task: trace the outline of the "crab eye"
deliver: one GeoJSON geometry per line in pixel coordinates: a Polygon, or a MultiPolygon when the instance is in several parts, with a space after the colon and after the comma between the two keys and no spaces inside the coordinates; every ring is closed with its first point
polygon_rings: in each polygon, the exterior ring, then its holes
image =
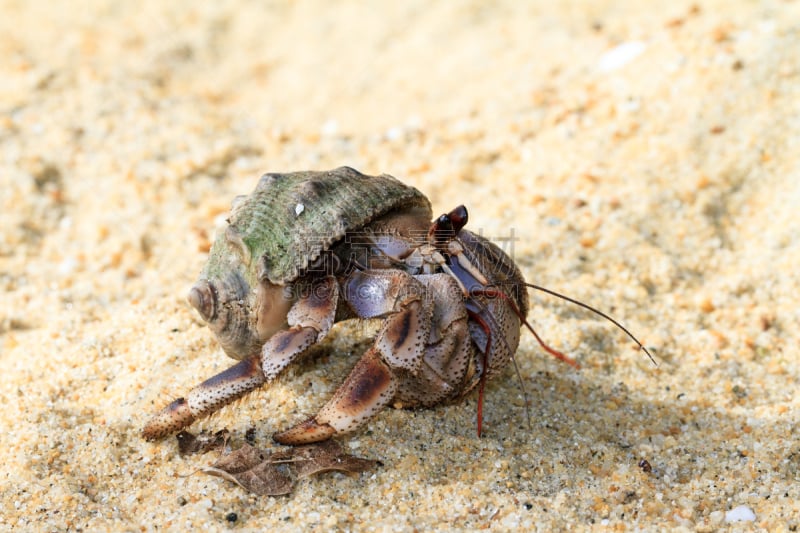
{"type": "Polygon", "coordinates": [[[460,205],[449,212],[438,217],[429,230],[429,239],[432,244],[438,248],[442,248],[452,241],[466,224],[468,220],[468,213],[465,206],[460,205]]]}
{"type": "Polygon", "coordinates": [[[454,232],[457,233],[465,226],[468,220],[468,213],[466,208],[463,204],[454,209],[446,215],[449,219],[454,232]]]}
{"type": "Polygon", "coordinates": [[[430,242],[435,246],[441,247],[451,240],[454,235],[452,224],[448,214],[443,214],[432,224],[428,234],[430,242]]]}

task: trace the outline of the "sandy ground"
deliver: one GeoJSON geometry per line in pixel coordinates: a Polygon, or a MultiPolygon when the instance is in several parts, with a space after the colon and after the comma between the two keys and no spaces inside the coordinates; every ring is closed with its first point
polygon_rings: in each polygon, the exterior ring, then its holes
{"type": "MultiPolygon", "coordinates": [[[[303,530],[598,529],[796,529],[800,524],[800,444],[798,440],[800,201],[800,3],[789,1],[636,2],[343,2],[334,10],[325,2],[176,2],[30,2],[2,0],[0,7],[0,391],[0,528],[27,530],[303,530]],[[660,366],[654,367],[614,326],[564,302],[534,293],[530,317],[546,340],[581,361],[579,372],[544,354],[526,333],[516,357],[530,397],[530,425],[513,371],[488,387],[484,438],[475,437],[475,399],[425,411],[388,410],[342,443],[352,452],[381,460],[383,467],[362,475],[329,474],[303,481],[291,497],[256,497],[225,481],[193,472],[214,460],[214,455],[181,458],[174,440],[145,443],[138,432],[150,413],[230,363],[184,298],[201,267],[216,224],[236,194],[248,193],[263,171],[326,169],[345,164],[369,173],[389,172],[427,193],[437,214],[464,202],[471,210],[470,227],[492,237],[515,237],[513,253],[528,279],[610,311],[655,350],[660,366]]],[[[319,408],[365,347],[363,326],[343,326],[317,353],[270,386],[194,428],[229,429],[236,443],[254,426],[257,445],[271,447],[271,434],[319,408]]]]}

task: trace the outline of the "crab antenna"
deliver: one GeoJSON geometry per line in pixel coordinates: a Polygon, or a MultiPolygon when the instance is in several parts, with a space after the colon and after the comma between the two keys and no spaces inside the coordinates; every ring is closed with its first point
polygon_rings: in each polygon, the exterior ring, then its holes
{"type": "Polygon", "coordinates": [[[639,346],[640,349],[644,351],[655,366],[659,366],[652,355],[642,343],[627,329],[617,321],[608,315],[589,305],[554,291],[534,284],[524,283],[527,287],[532,288],[562,299],[584,308],[608,320],[620,329],[639,346]]]}

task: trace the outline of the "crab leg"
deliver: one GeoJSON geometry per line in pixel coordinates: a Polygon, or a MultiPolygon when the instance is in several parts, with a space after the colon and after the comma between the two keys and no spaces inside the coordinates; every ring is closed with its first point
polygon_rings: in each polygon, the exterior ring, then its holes
{"type": "Polygon", "coordinates": [[[355,429],[381,410],[392,400],[397,389],[397,383],[391,369],[381,360],[379,352],[373,347],[360,359],[345,381],[315,417],[310,418],[288,430],[274,434],[273,439],[280,444],[297,445],[326,440],[338,433],[345,433],[355,429]]]}
{"type": "Polygon", "coordinates": [[[278,332],[265,343],[261,351],[243,360],[192,389],[186,397],[175,400],[153,417],[145,426],[142,434],[146,440],[156,440],[189,426],[196,420],[212,413],[276,377],[289,363],[326,335],[333,324],[338,297],[338,286],[334,277],[326,277],[294,287],[300,294],[287,315],[289,328],[278,332]]]}
{"type": "Polygon", "coordinates": [[[334,322],[338,300],[338,283],[332,275],[324,278],[294,285],[294,289],[300,292],[297,301],[289,311],[287,318],[290,328],[276,333],[263,346],[261,352],[261,363],[264,374],[270,382],[288,365],[311,346],[324,338],[330,330],[334,322]]]}
{"type": "Polygon", "coordinates": [[[145,439],[150,440],[159,439],[188,427],[196,420],[214,412],[231,402],[262,385],[266,380],[260,366],[259,356],[255,355],[241,361],[233,366],[203,382],[188,393],[186,398],[177,398],[149,420],[142,432],[145,439]]]}
{"type": "Polygon", "coordinates": [[[431,307],[424,305],[424,286],[404,271],[379,271],[353,272],[344,283],[345,298],[358,316],[362,318],[386,317],[373,346],[359,361],[346,380],[317,415],[290,429],[272,436],[277,442],[294,445],[325,440],[336,434],[353,430],[379,411],[393,399],[397,384],[393,371],[400,368],[415,370],[422,357],[429,332],[431,307]]]}

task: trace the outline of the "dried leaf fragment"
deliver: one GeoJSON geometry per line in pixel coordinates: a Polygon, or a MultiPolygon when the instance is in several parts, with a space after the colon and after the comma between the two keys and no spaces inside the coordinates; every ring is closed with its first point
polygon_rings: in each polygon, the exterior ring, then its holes
{"type": "Polygon", "coordinates": [[[338,471],[350,473],[363,472],[373,467],[377,461],[357,457],[344,453],[340,445],[333,440],[320,443],[307,445],[280,451],[270,454],[245,443],[242,447],[231,453],[221,457],[212,465],[201,470],[205,473],[229,480],[256,494],[273,496],[289,494],[293,488],[295,479],[330,471],[338,471]]]}
{"type": "Polygon", "coordinates": [[[195,435],[187,431],[182,431],[176,435],[178,442],[179,455],[183,456],[201,453],[205,453],[214,449],[224,447],[230,434],[227,429],[224,429],[212,434],[202,430],[199,435],[195,435]]]}
{"type": "Polygon", "coordinates": [[[242,447],[231,453],[221,457],[209,467],[204,468],[202,472],[231,481],[256,494],[273,496],[291,493],[294,483],[285,464],[273,462],[268,454],[248,444],[244,444],[242,447]]]}
{"type": "Polygon", "coordinates": [[[302,478],[321,473],[332,471],[339,471],[349,473],[360,473],[368,470],[376,464],[375,460],[357,457],[343,452],[341,446],[338,442],[330,440],[321,443],[302,446],[291,450],[294,454],[294,466],[298,477],[302,478]]]}

